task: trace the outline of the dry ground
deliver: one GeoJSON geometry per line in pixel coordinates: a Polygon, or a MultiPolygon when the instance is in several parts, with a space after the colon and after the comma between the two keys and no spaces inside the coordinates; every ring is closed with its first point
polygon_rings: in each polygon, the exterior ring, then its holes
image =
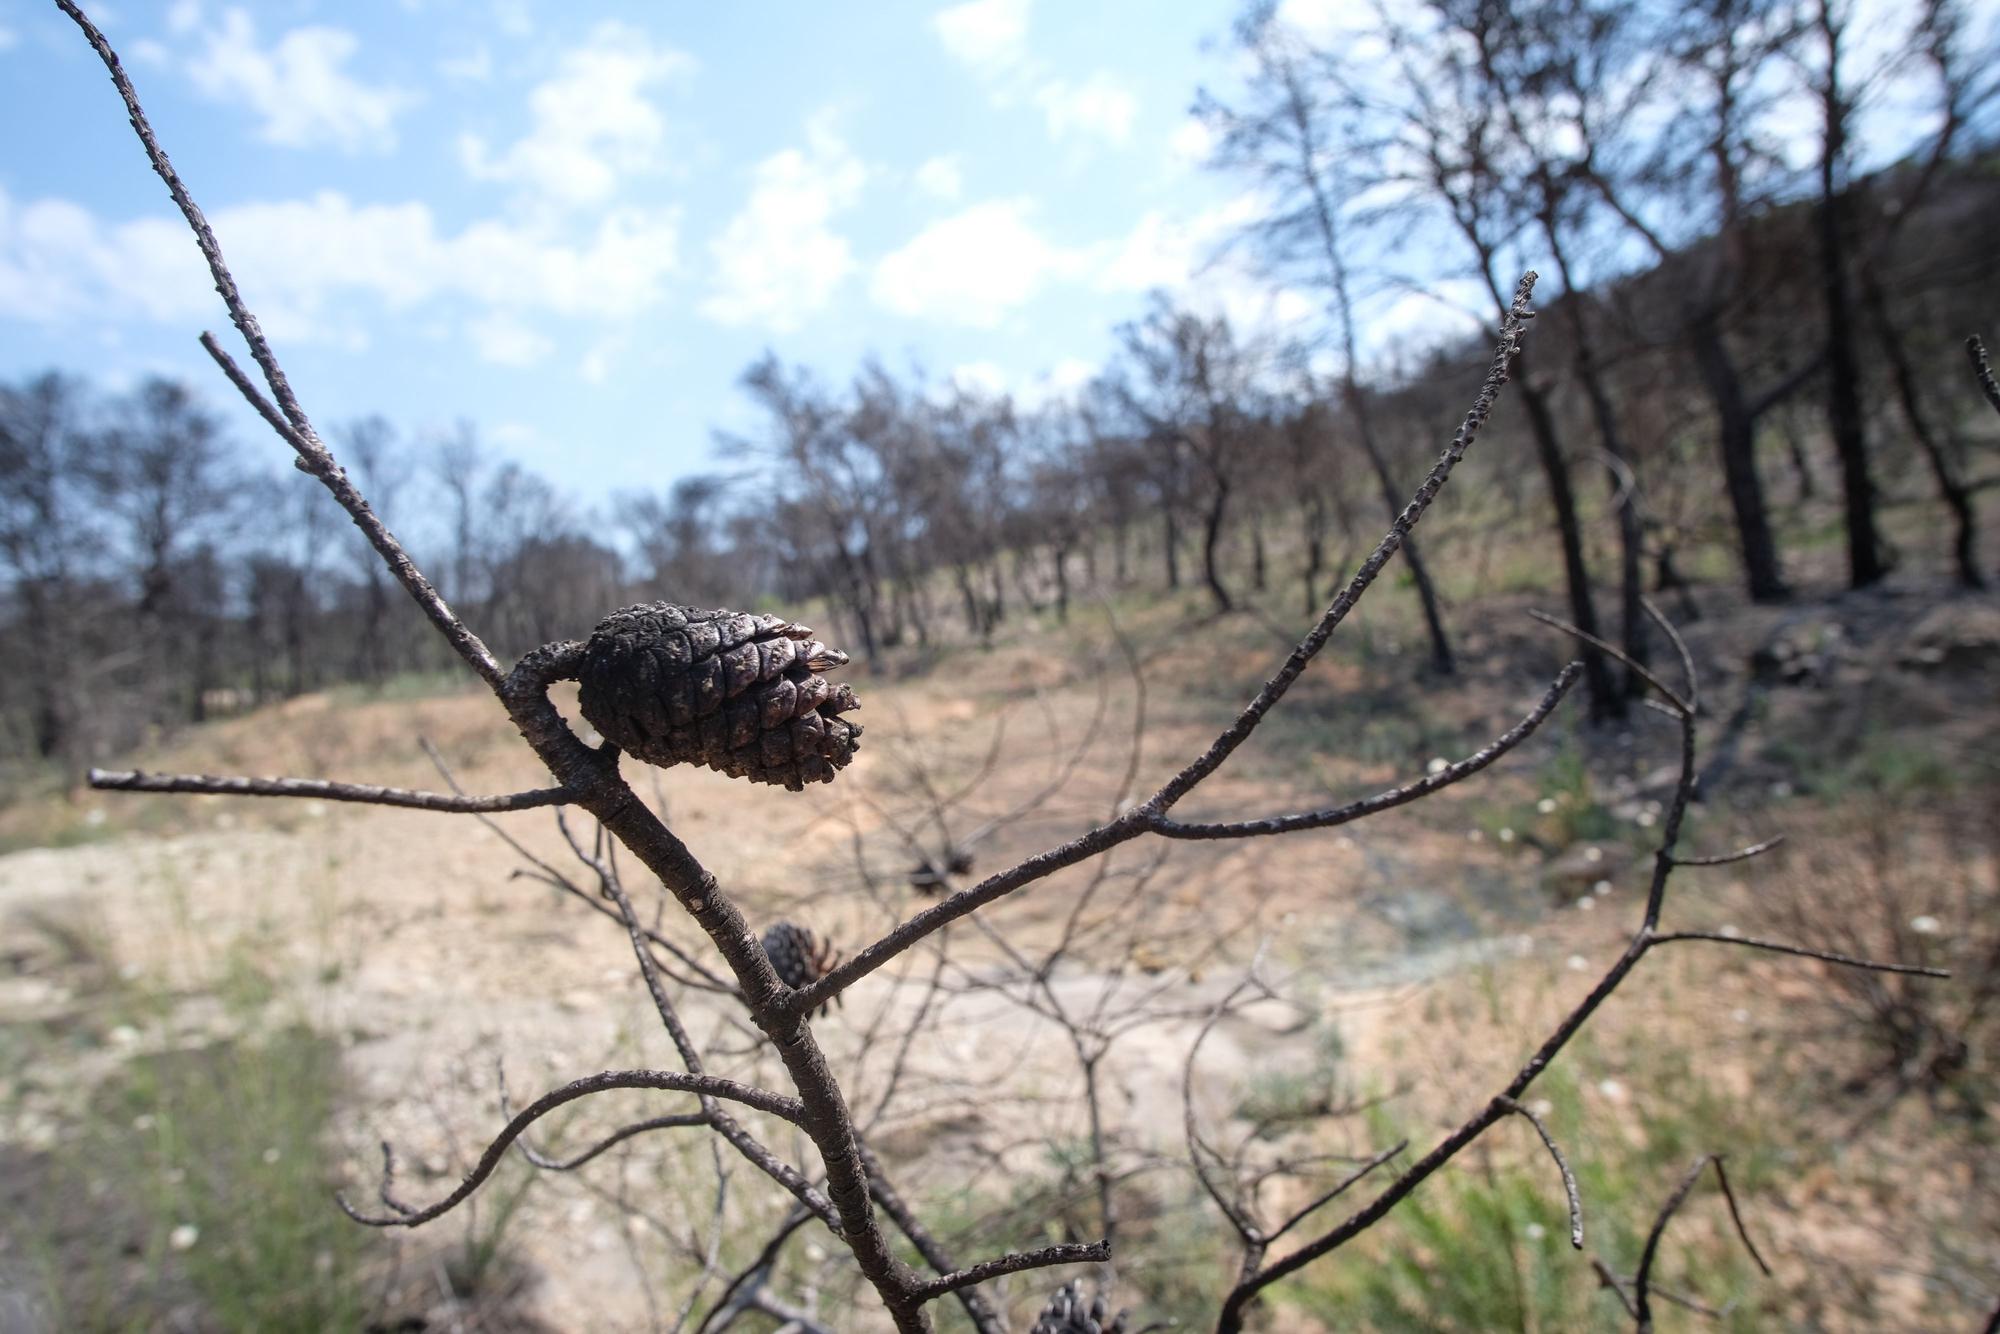
{"type": "MultiPolygon", "coordinates": [[[[448,1190],[499,1120],[497,1068],[520,1095],[604,1067],[672,1064],[615,926],[528,877],[521,856],[469,818],[348,806],[77,792],[0,808],[0,920],[0,1023],[8,1026],[0,1134],[17,1194],[35,1163],[78,1145],[99,1085],[130,1062],[308,1025],[337,1044],[343,1092],[324,1134],[331,1174],[358,1199],[372,1195],[378,1139],[397,1144],[407,1199],[448,1190]]],[[[1230,1018],[1204,1046],[1195,1093],[1208,1125],[1240,1129],[1247,1106],[1322,1081],[1359,1095],[1396,1092],[1383,1114],[1424,1138],[1479,1104],[1614,954],[1634,919],[1646,845],[1672,773],[1667,730],[1642,718],[1623,734],[1585,735],[1565,718],[1489,772],[1432,801],[1342,831],[1120,854],[1132,931],[1105,938],[1056,977],[1068,1005],[1147,995],[1159,1018],[1125,1038],[1105,1063],[1136,1236],[1159,1238],[1190,1192],[1179,1168],[1181,1065],[1197,1027],[1254,956],[1285,997],[1230,1018]]],[[[1973,1112],[1840,1092],[1839,1068],[1866,1063],[1852,1023],[1822,1006],[1824,970],[1704,946],[1652,960],[1570,1057],[1564,1077],[1591,1136],[1572,1153],[1661,1134],[1652,1106],[1729,1105],[1706,1129],[1761,1141],[1692,1147],[1774,1155],[1753,1210],[1778,1277],[1734,1298],[1776,1327],[1936,1329],[1943,1313],[1969,1328],[2000,1282],[1976,1197],[1990,1176],[1991,1050],[1972,1051],[1973,1112]]],[[[1020,807],[1082,755],[1061,792],[973,847],[977,872],[999,868],[1104,814],[1131,754],[1135,684],[1097,621],[1080,611],[1075,627],[948,658],[920,677],[858,679],[870,731],[860,759],[835,785],[795,796],[674,770],[639,785],[760,926],[786,915],[851,948],[924,901],[905,882],[911,836],[936,849],[933,797],[992,767],[946,815],[956,836],[1020,807]]],[[[1809,893],[1820,866],[1802,851],[1861,840],[1871,807],[1991,811],[1999,649],[1994,602],[1903,594],[1752,610],[1712,591],[1689,634],[1710,678],[1710,755],[1724,763],[1691,836],[1705,851],[1788,831],[1793,851],[1676,881],[1676,925],[1753,924],[1773,885],[1809,893]]],[[[1062,1033],[989,984],[1059,931],[1084,877],[1074,870],[997,907],[993,936],[960,927],[940,992],[927,955],[864,983],[819,1027],[863,1108],[885,1088],[897,1031],[922,1008],[925,1022],[875,1137],[910,1189],[967,1226],[991,1205],[985,1253],[1042,1241],[999,1206],[1081,1136],[1075,1065],[1062,1033]]],[[[1370,790],[1472,748],[1526,710],[1564,652],[1503,603],[1466,627],[1462,684],[1423,681],[1406,623],[1388,615],[1330,653],[1251,747],[1185,813],[1267,814],[1370,790]]],[[[657,1140],[527,1191],[500,1230],[517,1279],[484,1309],[399,1278],[391,1313],[409,1328],[635,1329],[672,1314],[715,1197],[704,1146],[657,1140]]],[[[212,725],[134,760],[150,770],[305,774],[425,787],[440,781],[416,741],[432,740],[469,790],[503,791],[541,783],[490,699],[469,693],[374,701],[341,691],[212,725]]],[[[1149,688],[1137,773],[1154,783],[1192,753],[1283,653],[1278,632],[1250,617],[1192,623],[1182,603],[1124,612],[1149,688]]],[[[1924,827],[1923,874],[1994,904],[1992,843],[1949,824],[1924,827]]],[[[773,1077],[726,1010],[695,995],[689,1017],[724,1071],[773,1077]]],[[[773,1187],[737,1171],[723,1213],[737,1261],[783,1207],[773,1187]]],[[[37,1310],[27,1213],[0,1222],[0,1274],[21,1313],[37,1310]]],[[[791,1280],[820,1294],[833,1328],[872,1327],[840,1310],[844,1281],[823,1240],[802,1247],[791,1280]]],[[[498,817],[538,858],[579,872],[547,811],[498,817]]],[[[413,1273],[479,1229],[449,1218],[399,1243],[398,1263],[413,1273]]],[[[658,1098],[581,1112],[551,1137],[576,1144],[658,1098]]],[[[1138,1241],[1122,1273],[1133,1289],[1174,1287],[1138,1241]]],[[[109,1210],[74,1246],[163,1221],[109,1210]]],[[[1594,1203],[1641,1227],[1671,1177],[1647,1195],[1594,1203]]],[[[1307,1300],[1279,1304],[1273,1328],[1324,1329],[1307,1300]]],[[[1387,1123],[1350,1116],[1335,1138],[1368,1148],[1387,1123]]],[[[141,1282],[127,1311],[140,1326],[181,1327],[152,1311],[141,1282]]],[[[1000,1289],[1025,1314],[1045,1283],[1000,1289]]],[[[1227,1258],[1186,1282],[1213,1291],[1227,1258]]]]}

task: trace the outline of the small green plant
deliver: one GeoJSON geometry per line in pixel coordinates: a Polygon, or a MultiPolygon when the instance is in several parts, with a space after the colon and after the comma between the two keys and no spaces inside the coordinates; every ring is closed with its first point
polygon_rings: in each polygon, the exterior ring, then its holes
{"type": "MultiPolygon", "coordinates": [[[[1593,1269],[1593,1256],[1623,1278],[1633,1273],[1656,1214],[1691,1161],[1719,1145],[1754,1145],[1742,1107],[1704,1083],[1684,1054],[1668,1049],[1648,1056],[1649,1081],[1674,1091],[1674,1098],[1609,1125],[1566,1068],[1558,1067],[1537,1084],[1537,1111],[1567,1152],[1579,1182],[1586,1228],[1586,1253],[1571,1248],[1565,1195],[1552,1164],[1524,1121],[1518,1150],[1494,1144],[1460,1170],[1441,1175],[1398,1209],[1394,1225],[1371,1236],[1364,1252],[1317,1273],[1292,1296],[1300,1308],[1338,1327],[1427,1334],[1437,1331],[1629,1330],[1630,1318],[1593,1269]]],[[[1706,1208],[1700,1193],[1675,1218],[1654,1271],[1655,1289],[1697,1301],[1721,1314],[1703,1327],[1746,1331],[1764,1327],[1752,1264],[1723,1214],[1706,1208]]],[[[1769,1179],[1768,1155],[1751,1152],[1730,1159],[1732,1184],[1746,1203],[1769,1179]]],[[[1389,1114],[1376,1113],[1372,1137],[1388,1143],[1403,1133],[1389,1114]]],[[[1662,1317],[1671,1328],[1680,1314],[1662,1317]]]]}
{"type": "Polygon", "coordinates": [[[201,1328],[233,1331],[360,1328],[368,1312],[364,1270],[368,1249],[382,1245],[329,1208],[331,1177],[324,1137],[341,1081],[335,1044],[303,1028],[286,1028],[256,1043],[234,1042],[134,1059],[96,1090],[81,1133],[59,1144],[35,1169],[47,1177],[35,1255],[41,1271],[39,1302],[54,1328],[147,1329],[167,1310],[187,1311],[201,1328]]]}

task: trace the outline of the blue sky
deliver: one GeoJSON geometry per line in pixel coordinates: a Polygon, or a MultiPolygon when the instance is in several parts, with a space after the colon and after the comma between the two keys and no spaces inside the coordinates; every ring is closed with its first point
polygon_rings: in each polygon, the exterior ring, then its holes
{"type": "MultiPolygon", "coordinates": [[[[1236,4],[974,0],[969,3],[561,5],[530,0],[275,0],[256,4],[85,2],[123,55],[166,147],[216,227],[234,269],[321,428],[376,411],[420,435],[470,418],[490,445],[591,501],[616,488],[659,486],[708,462],[712,428],[743,430],[758,420],[733,382],[764,349],[841,379],[868,355],[1036,399],[1081,383],[1109,356],[1115,323],[1139,313],[1147,289],[1164,285],[1248,319],[1302,319],[1311,303],[1206,261],[1244,214],[1239,184],[1201,169],[1202,136],[1186,114],[1198,86],[1227,76],[1226,35],[1236,4]]],[[[228,394],[193,338],[227,326],[191,242],[141,155],[100,66],[68,22],[38,0],[0,0],[0,117],[13,128],[0,155],[0,376],[62,366],[116,389],[151,371],[188,377],[221,404],[228,394]]]]}
{"type": "MultiPolygon", "coordinates": [[[[1152,288],[1261,330],[1308,331],[1320,322],[1315,295],[1275,287],[1216,251],[1260,209],[1241,181],[1202,168],[1207,139],[1187,111],[1201,85],[1230,95],[1238,66],[1226,40],[1239,0],[1011,0],[563,5],[550,0],[111,0],[85,4],[124,56],[163,141],[216,228],[238,278],[321,428],[379,412],[420,440],[471,420],[493,451],[527,464],[588,503],[619,489],[657,488],[712,463],[712,434],[760,424],[734,381],[766,348],[838,382],[870,357],[1034,402],[1071,391],[1096,373],[1152,288]]],[[[81,38],[46,0],[0,2],[0,377],[62,367],[117,390],[152,372],[188,378],[239,419],[244,437],[275,450],[195,346],[197,331],[228,328],[195,249],[126,125],[115,92],[81,38]]],[[[1480,304],[1450,237],[1404,233],[1402,267],[1446,299],[1387,290],[1365,311],[1364,356],[1466,333],[1480,304]]],[[[1930,114],[1885,83],[1863,131],[1870,160],[1908,143],[1930,114]]],[[[1366,17],[1368,0],[1282,0],[1281,15],[1326,43],[1366,17]]],[[[1793,92],[1770,125],[1803,182],[1815,139],[1812,109],[1793,92]]],[[[1908,0],[1863,0],[1859,45],[1887,50],[1907,28],[1908,0]]]]}

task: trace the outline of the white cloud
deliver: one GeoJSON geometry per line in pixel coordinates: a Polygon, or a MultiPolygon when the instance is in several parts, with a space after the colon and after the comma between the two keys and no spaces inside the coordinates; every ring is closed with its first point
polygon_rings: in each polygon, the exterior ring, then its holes
{"type": "Polygon", "coordinates": [[[963,184],[961,166],[957,154],[947,154],[928,159],[918,167],[914,175],[914,183],[921,192],[933,198],[948,201],[956,200],[962,192],[963,184]]]}
{"type": "Polygon", "coordinates": [[[1323,46],[1334,40],[1373,30],[1380,20],[1370,0],[1281,0],[1276,12],[1276,19],[1281,24],[1294,29],[1315,44],[1323,46]]]}
{"type": "Polygon", "coordinates": [[[595,27],[586,43],[563,54],[554,76],[535,87],[529,97],[533,125],[527,135],[496,156],[482,137],[467,135],[460,142],[461,159],[472,177],[516,185],[533,204],[581,208],[602,205],[617,193],[622,178],[653,171],[661,165],[666,123],[645,92],[657,83],[691,73],[695,62],[683,52],[655,43],[641,30],[609,21],[595,27]]]}
{"type": "Polygon", "coordinates": [[[830,229],[829,220],[856,203],[869,171],[832,130],[830,117],[823,113],[807,123],[807,149],[786,149],[762,161],[755,170],[753,187],[745,205],[711,244],[716,266],[715,290],[700,308],[711,319],[730,326],[757,324],[781,333],[797,329],[806,317],[824,307],[841,281],[856,267],[847,240],[830,229]]]}
{"type": "Polygon", "coordinates": [[[495,23],[503,34],[516,38],[524,38],[532,35],[535,26],[527,4],[525,0],[495,0],[492,11],[495,23]]]}
{"type": "Polygon", "coordinates": [[[1208,124],[1198,117],[1190,115],[1184,118],[1170,136],[1168,145],[1170,161],[1177,167],[1191,169],[1205,166],[1216,148],[1218,138],[1208,124]]]}
{"type": "Polygon", "coordinates": [[[193,31],[201,25],[203,18],[203,7],[199,0],[174,0],[167,9],[165,20],[168,31],[175,34],[185,34],[193,31]]]}
{"type": "MultiPolygon", "coordinates": [[[[439,235],[429,209],[421,203],[356,205],[338,193],[325,192],[308,199],[238,205],[209,214],[246,296],[268,326],[294,340],[337,338],[334,322],[358,300],[401,314],[433,301],[469,305],[477,312],[606,321],[624,320],[658,304],[677,266],[678,214],[625,209],[614,211],[582,243],[566,243],[512,223],[482,220],[453,235],[439,235]]],[[[190,236],[179,220],[160,216],[109,224],[69,200],[37,200],[17,205],[0,191],[0,309],[29,322],[54,324],[138,316],[157,322],[193,322],[216,313],[216,297],[190,236]]]]}
{"type": "MultiPolygon", "coordinates": [[[[172,63],[172,54],[165,44],[150,38],[140,38],[128,44],[125,49],[131,59],[135,62],[158,68],[164,68],[172,63]]],[[[0,49],[4,49],[5,42],[0,42],[0,49]]]]}
{"type": "Polygon", "coordinates": [[[977,327],[993,327],[1010,311],[1032,299],[1050,279],[1080,274],[1088,258],[1083,252],[1052,244],[1030,222],[1034,202],[1023,197],[983,202],[933,224],[877,264],[870,291],[877,304],[902,315],[977,327]]]}
{"type": "Polygon", "coordinates": [[[1127,142],[1137,110],[1137,99],[1110,75],[1099,71],[1082,82],[1046,81],[1035,92],[1034,101],[1042,109],[1050,137],[1060,143],[1075,136],[1095,137],[1117,146],[1127,142]]]}
{"type": "Polygon", "coordinates": [[[18,36],[14,31],[4,26],[0,26],[0,52],[5,52],[18,44],[18,36]]]}
{"type": "Polygon", "coordinates": [[[1137,111],[1137,98],[1110,73],[1100,70],[1079,81],[1055,76],[1045,61],[1031,58],[1026,47],[1030,0],[969,0],[936,13],[932,25],[947,52],[987,85],[992,103],[1002,109],[1030,103],[1041,111],[1050,137],[1057,142],[1095,138],[1117,146],[1127,142],[1137,111]]]}
{"type": "Polygon", "coordinates": [[[437,67],[439,74],[446,79],[456,82],[483,83],[491,78],[493,67],[492,53],[489,47],[482,43],[460,55],[439,60],[437,67]]]}
{"type": "Polygon", "coordinates": [[[1008,376],[998,364],[990,361],[983,360],[959,365],[953,369],[948,378],[951,385],[962,390],[992,397],[998,397],[1008,392],[1008,376]]]}
{"type": "Polygon", "coordinates": [[[973,68],[995,73],[1020,63],[1024,59],[1029,0],[969,0],[937,12],[931,23],[950,55],[973,68]]]}
{"type": "Polygon", "coordinates": [[[1021,409],[1033,411],[1051,403],[1071,400],[1101,372],[1099,364],[1079,358],[1063,358],[1048,370],[1024,376],[1011,375],[997,363],[985,359],[955,366],[946,378],[946,384],[959,390],[993,397],[1008,396],[1021,409]]]}
{"type": "Polygon", "coordinates": [[[503,311],[494,311],[467,324],[467,331],[477,352],[484,360],[506,366],[524,368],[538,363],[554,350],[555,343],[513,314],[503,311]]]}
{"type": "Polygon", "coordinates": [[[259,48],[252,19],[241,9],[232,9],[224,15],[221,27],[204,34],[205,49],[188,70],[198,89],[211,99],[243,105],[261,117],[260,136],[266,141],[288,147],[332,146],[348,152],[389,149],[395,144],[394,119],[416,101],[413,95],[388,85],[371,85],[354,80],[342,69],[360,46],[352,32],[317,25],[291,30],[269,49],[259,48]]]}

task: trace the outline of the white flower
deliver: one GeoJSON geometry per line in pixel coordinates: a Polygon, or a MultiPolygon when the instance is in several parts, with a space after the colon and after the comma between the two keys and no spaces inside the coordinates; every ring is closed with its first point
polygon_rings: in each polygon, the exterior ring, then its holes
{"type": "Polygon", "coordinates": [[[1449,761],[1442,757],[1433,757],[1428,763],[1426,767],[1428,774],[1433,775],[1439,774],[1449,768],[1449,761]]]}
{"type": "Polygon", "coordinates": [[[1651,810],[1642,810],[1635,818],[1635,824],[1642,828],[1650,828],[1657,822],[1657,815],[1651,810]]]}
{"type": "Polygon", "coordinates": [[[1558,804],[1554,797],[1545,797],[1537,802],[1537,811],[1542,814],[1552,814],[1557,808],[1558,804]]]}
{"type": "Polygon", "coordinates": [[[1738,1008],[1732,1011],[1732,1019],[1739,1024],[1745,1024],[1749,1022],[1751,1017],[1749,1010],[1744,1008],[1738,1008]]]}
{"type": "Polygon", "coordinates": [[[175,1227],[169,1235],[169,1244],[173,1250],[183,1252],[192,1248],[199,1239],[199,1229],[194,1225],[185,1223],[175,1227]]]}
{"type": "Polygon", "coordinates": [[[1604,853],[1602,847],[1592,845],[1585,848],[1584,859],[1587,863],[1595,864],[1603,859],[1604,853]]]}
{"type": "Polygon", "coordinates": [[[1527,1104],[1528,1110],[1539,1117],[1546,1117],[1552,1114],[1554,1110],[1554,1105],[1552,1101],[1546,1098],[1537,1098],[1527,1104]]]}
{"type": "Polygon", "coordinates": [[[1607,879],[1602,879],[1595,882],[1592,887],[1592,893],[1597,896],[1606,896],[1612,891],[1612,883],[1607,879]]]}
{"type": "Polygon", "coordinates": [[[282,1156],[280,1151],[276,1146],[265,1148],[261,1156],[263,1162],[267,1165],[273,1165],[279,1162],[282,1156]]]}
{"type": "Polygon", "coordinates": [[[1922,935],[1934,935],[1939,933],[1942,925],[1937,917],[1926,914],[1912,918],[1909,924],[1911,930],[1922,935]]]}
{"type": "Polygon", "coordinates": [[[1539,1223],[1531,1222],[1526,1225],[1524,1230],[1527,1237],[1532,1240],[1539,1241],[1546,1237],[1546,1229],[1539,1223]]]}
{"type": "Polygon", "coordinates": [[[1608,1100],[1614,1103],[1623,1103],[1627,1097],[1627,1092],[1624,1086],[1615,1079],[1608,1078],[1598,1082],[1597,1091],[1608,1100]]]}
{"type": "Polygon", "coordinates": [[[1500,842],[1505,843],[1512,843],[1515,839],[1515,831],[1510,827],[1503,827],[1497,832],[1497,836],[1500,842]]]}
{"type": "Polygon", "coordinates": [[[121,1024],[112,1028],[108,1034],[109,1038],[114,1044],[122,1046],[129,1046],[138,1042],[140,1035],[139,1030],[128,1024],[121,1024]]]}
{"type": "Polygon", "coordinates": [[[1479,829],[1475,828],[1467,831],[1468,840],[1475,843],[1482,842],[1484,838],[1484,832],[1479,829]]]}
{"type": "Polygon", "coordinates": [[[1574,905],[1578,910],[1589,910],[1594,908],[1595,904],[1595,899],[1587,896],[1577,900],[1574,905]]]}
{"type": "Polygon", "coordinates": [[[1588,961],[1582,955],[1572,954],[1566,961],[1566,967],[1571,971],[1585,971],[1588,967],[1588,961]]]}
{"type": "Polygon", "coordinates": [[[135,1117],[132,1123],[133,1130],[140,1133],[148,1132],[153,1129],[156,1123],[154,1116],[148,1113],[135,1117]]]}

